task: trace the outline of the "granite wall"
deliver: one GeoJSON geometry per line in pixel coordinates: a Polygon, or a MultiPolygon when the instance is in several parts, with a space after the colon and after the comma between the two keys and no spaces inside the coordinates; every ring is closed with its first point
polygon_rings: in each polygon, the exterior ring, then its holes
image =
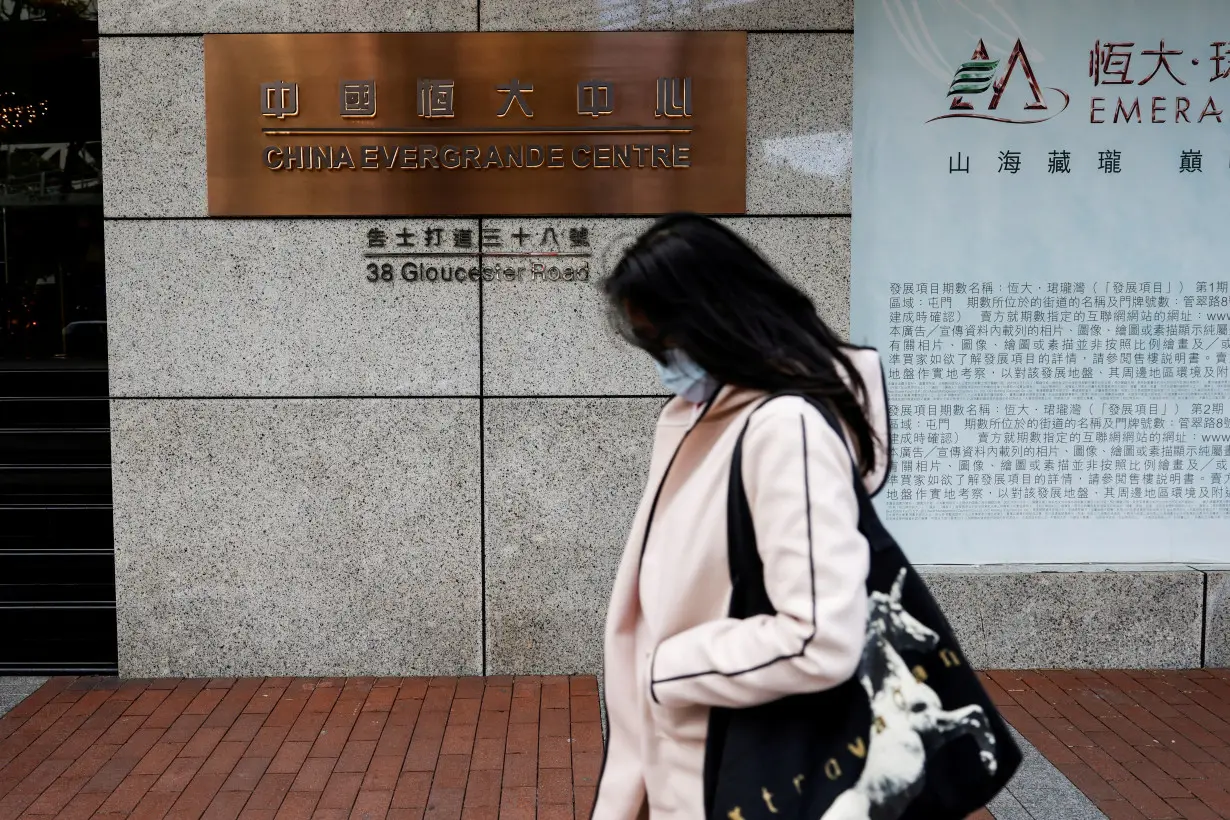
{"type": "MultiPolygon", "coordinates": [[[[597,671],[601,623],[616,562],[643,481],[653,420],[662,400],[653,368],[609,331],[593,283],[509,283],[454,287],[369,285],[356,244],[374,220],[209,220],[206,211],[203,33],[224,32],[749,29],[747,216],[728,221],[814,296],[823,314],[840,329],[848,325],[853,0],[754,0],[738,3],[595,0],[317,0],[305,4],[276,0],[100,0],[107,264],[121,673],[128,675],[528,673],[597,671]]],[[[1144,572],[942,568],[930,576],[977,662],[998,665],[1199,665],[1202,633],[1226,622],[1203,621],[1206,586],[1227,585],[1188,567],[1144,572]],[[1138,628],[1123,632],[1119,618],[1136,619],[1138,628]]],[[[610,259],[647,220],[582,218],[602,259],[610,259]]],[[[536,219],[429,220],[432,227],[542,230],[536,219]]],[[[418,231],[429,221],[397,220],[418,231]]]]}

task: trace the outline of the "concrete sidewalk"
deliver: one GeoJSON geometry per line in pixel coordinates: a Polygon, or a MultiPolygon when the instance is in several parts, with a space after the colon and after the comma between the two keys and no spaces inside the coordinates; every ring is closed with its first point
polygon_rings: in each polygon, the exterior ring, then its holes
{"type": "MultiPolygon", "coordinates": [[[[494,677],[490,678],[212,679],[122,680],[111,678],[52,678],[0,720],[0,820],[113,818],[233,820],[469,818],[588,818],[602,756],[597,683],[592,677],[494,677]]],[[[975,818],[1002,820],[1087,820],[1137,818],[1205,820],[1230,816],[1230,671],[1200,670],[1188,672],[989,672],[982,679],[1018,733],[1026,759],[1007,790],[975,818]]],[[[39,684],[38,679],[10,680],[0,691],[10,693],[39,684]]]]}

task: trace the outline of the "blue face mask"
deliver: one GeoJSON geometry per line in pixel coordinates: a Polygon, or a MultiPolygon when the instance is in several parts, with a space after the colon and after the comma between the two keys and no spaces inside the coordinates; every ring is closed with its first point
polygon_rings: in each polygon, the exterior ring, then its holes
{"type": "Polygon", "coordinates": [[[671,349],[666,352],[667,364],[655,361],[662,382],[666,388],[683,399],[695,403],[701,403],[710,398],[719,386],[718,382],[681,350],[671,349]]]}

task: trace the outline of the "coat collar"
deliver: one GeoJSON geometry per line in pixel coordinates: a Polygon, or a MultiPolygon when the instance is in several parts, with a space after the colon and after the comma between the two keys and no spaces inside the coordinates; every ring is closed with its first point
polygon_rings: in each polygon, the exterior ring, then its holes
{"type": "Polygon", "coordinates": [[[758,399],[765,395],[764,391],[755,390],[728,385],[723,385],[705,405],[699,416],[695,412],[696,405],[678,397],[672,398],[663,409],[659,421],[660,427],[681,427],[687,429],[697,425],[719,424],[724,426],[730,422],[731,418],[737,415],[758,399]]]}

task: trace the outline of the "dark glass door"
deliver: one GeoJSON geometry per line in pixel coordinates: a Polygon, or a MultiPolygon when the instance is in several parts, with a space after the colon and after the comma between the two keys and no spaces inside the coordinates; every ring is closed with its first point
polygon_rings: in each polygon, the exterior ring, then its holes
{"type": "Polygon", "coordinates": [[[96,12],[89,0],[17,2],[0,3],[0,636],[0,674],[115,673],[117,661],[111,483],[96,12]]]}

